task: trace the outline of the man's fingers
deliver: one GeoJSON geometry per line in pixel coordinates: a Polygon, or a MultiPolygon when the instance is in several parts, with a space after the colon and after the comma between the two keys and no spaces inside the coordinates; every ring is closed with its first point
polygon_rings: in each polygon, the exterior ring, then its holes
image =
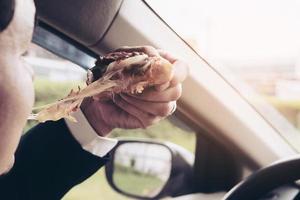
{"type": "Polygon", "coordinates": [[[161,49],[156,50],[158,51],[159,55],[167,60],[172,63],[172,64],[178,60],[178,59],[169,53],[161,49]]]}
{"type": "Polygon", "coordinates": [[[158,56],[159,54],[158,52],[154,47],[150,46],[130,46],[132,47],[127,46],[123,46],[123,47],[116,49],[115,52],[125,51],[126,52],[133,52],[137,51],[138,52],[142,52],[150,56],[158,56]]]}
{"type": "Polygon", "coordinates": [[[170,87],[171,87],[179,83],[183,82],[183,81],[186,77],[188,74],[188,65],[183,61],[182,61],[169,53],[163,50],[159,49],[158,52],[160,56],[166,59],[173,64],[173,67],[174,75],[170,83],[170,87]]]}
{"type": "Polygon", "coordinates": [[[162,103],[154,102],[146,102],[127,95],[121,94],[120,96],[128,103],[135,106],[138,110],[142,112],[149,113],[155,116],[165,117],[171,114],[174,109],[176,102],[174,101],[166,102],[162,103]]]}
{"type": "MultiPolygon", "coordinates": [[[[119,97],[116,97],[114,101],[117,106],[128,113],[129,114],[139,120],[140,123],[138,127],[141,127],[145,128],[159,121],[161,118],[157,116],[147,113],[146,113],[139,109],[134,105],[133,105],[122,98],[118,96],[119,97]]],[[[128,116],[126,120],[130,120],[132,119],[128,116]]]]}
{"type": "MultiPolygon", "coordinates": [[[[105,116],[103,119],[106,124],[110,124],[111,126],[113,123],[113,128],[120,128],[131,129],[140,128],[142,124],[140,120],[136,117],[131,114],[124,109],[121,103],[120,104],[116,106],[116,102],[111,100],[112,101],[98,102],[98,106],[100,106],[100,109],[103,116],[105,116]],[[125,124],[124,120],[125,118],[126,122],[125,124]],[[119,117],[114,117],[117,116],[119,117]]],[[[105,128],[106,127],[101,127],[101,129],[105,128]]],[[[101,119],[101,117],[97,119],[97,120],[101,119]]]]}
{"type": "Polygon", "coordinates": [[[173,63],[173,77],[171,81],[170,82],[170,86],[168,87],[173,87],[178,84],[182,83],[184,81],[188,74],[188,67],[186,63],[180,60],[178,60],[173,63]]]}
{"type": "Polygon", "coordinates": [[[145,101],[155,102],[159,102],[163,103],[164,102],[175,101],[179,99],[182,93],[182,85],[180,84],[178,84],[174,87],[170,87],[165,90],[161,91],[157,91],[157,90],[153,88],[149,88],[145,90],[140,94],[134,95],[135,94],[131,94],[129,95],[135,98],[138,99],[145,101]]]}
{"type": "Polygon", "coordinates": [[[167,89],[168,87],[169,89],[170,83],[171,82],[166,82],[166,83],[154,86],[156,87],[154,88],[158,91],[163,91],[167,89]]]}
{"type": "Polygon", "coordinates": [[[92,97],[95,101],[104,101],[112,99],[113,93],[109,91],[104,91],[106,92],[103,92],[99,94],[92,97]]]}

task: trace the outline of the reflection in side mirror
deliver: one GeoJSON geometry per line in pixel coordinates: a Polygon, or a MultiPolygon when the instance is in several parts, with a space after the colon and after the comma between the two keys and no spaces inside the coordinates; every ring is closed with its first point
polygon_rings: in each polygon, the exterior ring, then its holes
{"type": "Polygon", "coordinates": [[[160,193],[170,177],[171,169],[172,154],[170,150],[166,146],[158,144],[150,143],[145,143],[131,142],[119,145],[114,152],[112,181],[117,188],[123,192],[135,196],[140,197],[144,197],[149,198],[154,197],[160,193]]]}
{"type": "Polygon", "coordinates": [[[163,143],[150,140],[119,140],[118,144],[111,153],[111,160],[106,164],[105,171],[108,182],[113,189],[121,194],[134,198],[146,200],[160,199],[169,196],[174,197],[194,192],[193,171],[194,155],[183,148],[170,142],[165,142],[163,143]]]}

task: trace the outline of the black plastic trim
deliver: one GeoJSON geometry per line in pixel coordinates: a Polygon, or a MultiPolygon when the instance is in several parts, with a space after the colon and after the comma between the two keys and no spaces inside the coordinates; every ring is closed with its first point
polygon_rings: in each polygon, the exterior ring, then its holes
{"type": "Polygon", "coordinates": [[[37,25],[43,28],[57,36],[62,39],[71,44],[80,50],[95,58],[99,57],[98,56],[98,54],[85,46],[78,42],[72,39],[66,35],[57,30],[44,22],[40,20],[38,20],[37,25]]]}

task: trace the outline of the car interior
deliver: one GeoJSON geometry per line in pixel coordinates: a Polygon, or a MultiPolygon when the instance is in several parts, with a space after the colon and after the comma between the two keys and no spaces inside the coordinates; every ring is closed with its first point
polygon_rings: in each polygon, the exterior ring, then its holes
{"type": "MultiPolygon", "coordinates": [[[[112,51],[122,46],[132,46],[149,45],[171,52],[188,63],[190,68],[189,74],[183,85],[183,92],[174,115],[188,126],[195,132],[196,142],[196,148],[194,154],[188,153],[182,148],[170,143],[147,140],[123,138],[116,148],[112,151],[112,160],[106,167],[107,182],[115,191],[127,198],[146,199],[161,199],[188,200],[201,199],[205,200],[224,199],[232,200],[243,199],[300,199],[300,189],[296,182],[300,177],[300,159],[297,155],[297,150],[287,143],[285,139],[278,134],[279,130],[271,124],[258,111],[232,84],[227,78],[214,67],[214,63],[210,62],[203,57],[170,26],[150,5],[149,1],[139,0],[35,0],[37,8],[36,23],[33,39],[34,43],[51,52],[76,64],[86,70],[92,66],[98,56],[112,51]],[[114,175],[120,172],[114,163],[118,161],[122,152],[128,153],[134,145],[149,146],[149,148],[161,148],[159,155],[171,155],[165,158],[171,163],[163,184],[157,187],[154,192],[141,194],[128,191],[117,184],[114,175]],[[65,48],[61,49],[60,43],[65,43],[65,48]]],[[[130,166],[135,165],[137,161],[130,159],[130,166]]]]}

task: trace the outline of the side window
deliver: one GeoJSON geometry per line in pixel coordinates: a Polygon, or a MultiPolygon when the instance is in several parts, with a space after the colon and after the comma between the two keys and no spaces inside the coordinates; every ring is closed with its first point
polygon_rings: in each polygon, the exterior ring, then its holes
{"type": "Polygon", "coordinates": [[[191,129],[178,118],[175,116],[171,116],[167,118],[156,124],[145,129],[126,130],[122,129],[116,129],[111,133],[110,137],[117,137],[136,138],[140,138],[157,139],[161,141],[167,141],[172,142],[181,146],[193,153],[195,152],[195,135],[192,129],[191,129]]]}
{"type": "MultiPolygon", "coordinates": [[[[85,81],[86,76],[86,72],[82,68],[75,64],[69,61],[59,57],[37,45],[32,43],[29,48],[25,56],[25,60],[33,67],[35,74],[34,84],[35,90],[35,106],[39,106],[47,104],[59,99],[67,95],[72,88],[77,88],[78,85],[83,85],[85,81]]],[[[37,123],[34,121],[28,121],[27,125],[24,131],[26,131],[37,123]]]]}
{"type": "MultiPolygon", "coordinates": [[[[78,85],[85,85],[86,71],[82,68],[92,67],[94,61],[91,58],[78,60],[78,65],[60,57],[37,45],[32,43],[25,58],[28,63],[33,66],[35,73],[35,78],[34,82],[35,90],[35,106],[41,106],[59,99],[67,95],[72,88],[77,88],[78,85]]],[[[163,141],[169,141],[177,144],[192,152],[195,152],[195,143],[196,141],[194,132],[175,116],[171,116],[157,124],[145,129],[126,130],[122,129],[116,129],[111,133],[109,137],[116,138],[120,137],[125,138],[145,138],[163,141]]],[[[106,199],[128,199],[112,190],[106,181],[104,167],[83,183],[72,189],[63,199],[66,200],[87,199],[91,200],[106,199]]],[[[40,29],[37,36],[42,38],[37,43],[55,52],[60,50],[59,54],[70,59],[74,56],[76,51],[63,40],[58,40],[54,35],[48,34],[44,35],[44,30],[40,29]],[[63,55],[64,53],[68,56],[63,55]]],[[[37,123],[33,121],[29,121],[24,131],[29,129],[37,123]]],[[[80,58],[84,58],[85,55],[81,55],[80,58]]],[[[36,40],[36,36],[34,36],[34,40],[36,40]]]]}

